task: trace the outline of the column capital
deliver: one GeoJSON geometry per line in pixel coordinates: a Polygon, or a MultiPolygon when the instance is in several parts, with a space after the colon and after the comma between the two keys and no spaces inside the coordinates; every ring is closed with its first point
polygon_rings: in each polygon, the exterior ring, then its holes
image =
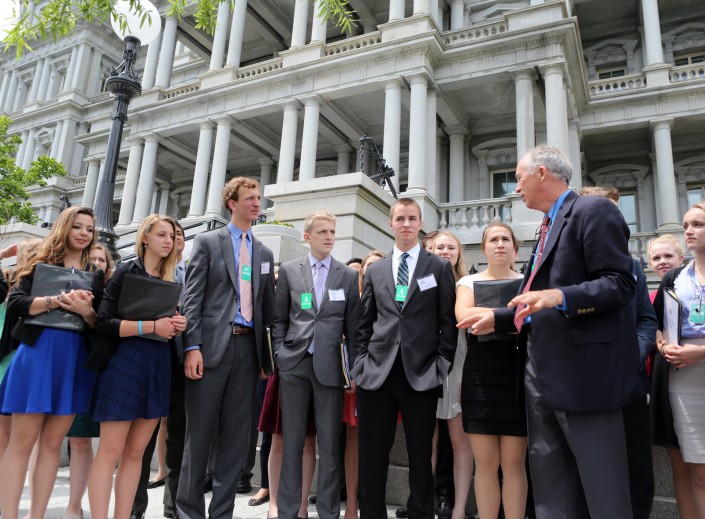
{"type": "Polygon", "coordinates": [[[427,97],[430,98],[437,98],[438,96],[438,88],[434,85],[429,85],[428,89],[427,90],[427,97]]]}
{"type": "Polygon", "coordinates": [[[451,8],[454,4],[455,6],[462,5],[464,8],[466,4],[466,0],[451,0],[450,2],[451,8]]]}
{"type": "Polygon", "coordinates": [[[268,167],[274,166],[275,162],[272,158],[268,157],[264,157],[264,158],[257,159],[256,161],[260,166],[264,167],[268,167]]]}
{"type": "Polygon", "coordinates": [[[650,121],[650,129],[653,131],[666,129],[670,130],[673,126],[674,122],[674,118],[666,118],[662,119],[654,120],[650,121]]]}
{"type": "Polygon", "coordinates": [[[462,136],[464,137],[469,135],[469,131],[465,125],[459,124],[460,125],[446,126],[444,128],[446,133],[450,136],[462,136]]]}
{"type": "Polygon", "coordinates": [[[294,111],[298,112],[299,106],[300,108],[300,103],[296,100],[291,100],[284,103],[283,107],[283,111],[285,112],[290,111],[294,111]]]}
{"type": "Polygon", "coordinates": [[[542,75],[545,77],[552,74],[560,74],[562,78],[564,75],[564,63],[550,63],[548,64],[538,65],[542,75]]]}
{"type": "Polygon", "coordinates": [[[408,78],[409,84],[413,86],[415,84],[422,84],[426,86],[428,86],[430,82],[430,79],[427,73],[421,73],[421,74],[417,74],[412,76],[408,78]]]}
{"type": "Polygon", "coordinates": [[[101,160],[99,159],[90,159],[92,160],[88,160],[88,166],[91,167],[99,167],[101,163],[101,160]]]}
{"type": "Polygon", "coordinates": [[[218,117],[213,119],[213,120],[217,125],[219,127],[223,126],[232,127],[233,121],[233,119],[228,115],[223,115],[218,117]]]}
{"type": "Polygon", "coordinates": [[[215,125],[213,121],[209,120],[204,120],[199,123],[199,131],[211,130],[213,129],[215,125]]]}
{"type": "Polygon", "coordinates": [[[334,151],[336,151],[336,153],[351,153],[355,150],[347,143],[342,143],[333,146],[334,151]]]}
{"type": "Polygon", "coordinates": [[[144,137],[144,141],[147,143],[159,143],[159,137],[155,134],[149,134],[145,136],[144,137]]]}
{"type": "Polygon", "coordinates": [[[385,91],[395,89],[401,89],[404,83],[400,77],[395,78],[389,79],[384,81],[384,85],[385,91]]]}
{"type": "Polygon", "coordinates": [[[125,139],[130,143],[131,146],[137,146],[141,145],[143,146],[145,141],[144,137],[137,135],[133,136],[131,136],[125,139]]]}
{"type": "Polygon", "coordinates": [[[514,83],[516,83],[521,80],[532,80],[532,81],[537,79],[537,74],[535,69],[531,68],[527,69],[516,70],[509,73],[514,83]]]}
{"type": "Polygon", "coordinates": [[[313,106],[317,108],[320,107],[321,103],[320,97],[317,95],[313,95],[315,96],[308,97],[302,100],[303,103],[305,108],[310,107],[308,106],[313,106]]]}

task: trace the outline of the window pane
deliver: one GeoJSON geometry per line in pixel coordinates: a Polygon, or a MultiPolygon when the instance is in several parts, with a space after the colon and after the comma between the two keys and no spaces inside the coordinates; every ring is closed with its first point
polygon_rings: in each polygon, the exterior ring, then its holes
{"type": "Polygon", "coordinates": [[[492,178],[493,184],[493,198],[503,197],[514,192],[517,184],[516,179],[513,172],[498,172],[493,174],[492,178]]]}
{"type": "Polygon", "coordinates": [[[703,199],[702,192],[702,188],[692,188],[688,190],[688,206],[690,207],[696,203],[701,201],[703,199]]]}
{"type": "Polygon", "coordinates": [[[620,196],[619,202],[619,206],[622,213],[627,223],[630,227],[630,229],[633,224],[635,229],[636,229],[637,218],[635,200],[635,194],[624,194],[620,196]]]}

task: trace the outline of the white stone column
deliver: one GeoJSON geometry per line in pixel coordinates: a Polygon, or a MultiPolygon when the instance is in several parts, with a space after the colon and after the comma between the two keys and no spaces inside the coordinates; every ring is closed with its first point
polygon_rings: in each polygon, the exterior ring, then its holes
{"type": "Polygon", "coordinates": [[[514,72],[510,75],[515,83],[517,142],[517,160],[519,160],[527,151],[535,146],[535,128],[533,87],[536,75],[533,70],[527,69],[514,72]]]}
{"type": "Polygon", "coordinates": [[[56,64],[50,64],[50,77],[47,89],[46,99],[51,99],[57,95],[62,78],[61,72],[58,69],[56,64]]]}
{"type": "Polygon", "coordinates": [[[323,17],[319,15],[321,8],[321,0],[316,0],[314,5],[313,19],[311,33],[311,42],[317,41],[326,44],[327,30],[327,20],[323,17]]]}
{"type": "Polygon", "coordinates": [[[293,180],[298,122],[298,104],[294,101],[285,103],[282,127],[282,136],[280,144],[280,153],[278,166],[277,183],[289,182],[293,180]]]}
{"type": "Polygon", "coordinates": [[[437,177],[441,174],[436,168],[436,153],[437,113],[437,92],[435,88],[430,88],[427,93],[426,114],[426,134],[425,138],[426,152],[426,186],[432,196],[439,201],[440,192],[436,191],[437,177]]]}
{"type": "Polygon", "coordinates": [[[63,86],[62,91],[66,91],[71,89],[71,84],[73,80],[74,72],[77,66],[78,52],[79,49],[77,45],[72,48],[70,59],[69,62],[69,66],[65,77],[63,86]]]}
{"type": "Polygon", "coordinates": [[[132,138],[130,149],[124,184],[119,216],[118,225],[129,225],[133,220],[136,197],[144,148],[144,140],[138,137],[132,138]]]}
{"type": "Polygon", "coordinates": [[[657,0],[641,0],[645,43],[645,64],[647,67],[655,64],[659,64],[663,63],[663,50],[661,38],[661,31],[658,4],[657,0]]]}
{"type": "Polygon", "coordinates": [[[31,104],[37,101],[37,97],[41,80],[42,73],[44,66],[45,60],[41,59],[36,62],[35,71],[30,91],[27,99],[27,103],[31,104]]]}
{"type": "Polygon", "coordinates": [[[225,182],[230,141],[232,120],[227,116],[217,120],[217,127],[213,162],[208,196],[206,213],[207,215],[218,216],[222,215],[223,209],[221,193],[225,182]]]}
{"type": "Polygon", "coordinates": [[[29,139],[29,130],[24,130],[21,135],[21,142],[16,155],[15,161],[15,165],[21,167],[23,163],[25,150],[26,150],[27,143],[29,139]]]}
{"type": "Polygon", "coordinates": [[[318,132],[320,105],[320,101],[315,97],[304,100],[304,122],[301,149],[301,156],[299,172],[299,180],[306,180],[315,178],[318,132]]]}
{"type": "Polygon", "coordinates": [[[395,170],[395,174],[392,178],[392,182],[398,193],[399,191],[400,161],[401,125],[401,89],[402,83],[401,79],[393,79],[385,82],[385,108],[384,123],[383,146],[383,155],[388,165],[395,170]]]}
{"type": "Polygon", "coordinates": [[[67,118],[64,122],[57,152],[56,160],[63,163],[66,168],[70,168],[73,150],[74,150],[74,141],[76,130],[76,121],[67,118]]]}
{"type": "Polygon", "coordinates": [[[132,224],[139,224],[144,218],[150,214],[153,200],[154,185],[157,169],[158,139],[157,135],[147,135],[145,139],[141,166],[139,174],[139,180],[132,224]]]}
{"type": "Polygon", "coordinates": [[[189,210],[188,217],[193,217],[202,216],[205,211],[206,199],[211,157],[213,136],[213,123],[209,121],[205,121],[200,124],[199,140],[192,189],[191,200],[189,210]]]}
{"type": "Polygon", "coordinates": [[[671,130],[674,120],[670,119],[651,122],[650,126],[653,133],[658,177],[658,202],[660,206],[661,219],[658,223],[660,227],[671,225],[680,226],[680,216],[678,205],[671,136],[671,130]]]}
{"type": "Polygon", "coordinates": [[[26,100],[27,94],[27,86],[24,81],[23,77],[18,77],[17,89],[15,98],[13,101],[14,103],[10,111],[14,112],[23,106],[24,106],[26,100]]]}
{"type": "Polygon", "coordinates": [[[54,137],[50,151],[50,158],[56,159],[58,152],[60,140],[60,137],[63,131],[63,120],[59,120],[56,124],[54,132],[54,137]]]}
{"type": "Polygon", "coordinates": [[[451,0],[450,7],[450,30],[455,30],[463,28],[464,24],[464,18],[465,0],[451,0]]]}
{"type": "Polygon", "coordinates": [[[3,76],[2,86],[0,89],[0,111],[3,109],[9,88],[10,83],[12,76],[12,71],[6,70],[3,76]]]}
{"type": "Polygon", "coordinates": [[[434,137],[435,145],[435,154],[436,160],[435,169],[437,173],[435,177],[435,182],[432,188],[438,202],[441,203],[448,198],[442,195],[444,192],[442,188],[444,176],[440,173],[443,171],[442,166],[443,159],[442,144],[442,139],[444,136],[443,129],[438,128],[434,137]]]}
{"type": "Polygon", "coordinates": [[[78,52],[69,89],[77,89],[83,91],[85,88],[85,84],[88,73],[88,69],[90,62],[91,49],[87,44],[83,43],[78,46],[78,52]]]}
{"type": "Polygon", "coordinates": [[[26,146],[24,150],[22,163],[22,167],[25,171],[29,171],[31,164],[34,159],[34,155],[36,144],[36,133],[35,129],[30,129],[28,134],[26,146]]]}
{"type": "Polygon", "coordinates": [[[226,64],[236,67],[240,67],[243,38],[247,10],[247,0],[235,0],[230,33],[227,56],[226,64]]]}
{"type": "Polygon", "coordinates": [[[334,146],[334,149],[337,153],[337,170],[336,174],[339,175],[350,173],[350,165],[351,153],[352,149],[349,144],[345,143],[334,146]]]}
{"type": "Polygon", "coordinates": [[[445,129],[449,136],[449,185],[448,202],[459,202],[463,200],[465,188],[464,181],[465,168],[464,159],[464,152],[465,138],[467,131],[463,125],[448,127],[445,129]]]}
{"type": "Polygon", "coordinates": [[[425,190],[426,147],[425,143],[426,137],[426,121],[428,78],[424,75],[418,75],[410,78],[411,93],[410,98],[409,156],[408,179],[408,184],[407,191],[412,190],[425,190]]]}
{"type": "Polygon", "coordinates": [[[226,1],[221,3],[218,8],[215,32],[213,42],[209,70],[213,70],[222,68],[229,23],[230,9],[230,2],[226,1]]]}
{"type": "Polygon", "coordinates": [[[2,106],[2,110],[7,113],[11,112],[14,104],[17,92],[18,83],[18,79],[17,75],[15,71],[13,71],[10,76],[7,89],[5,100],[2,106]]]}
{"type": "MultiPolygon", "coordinates": [[[[153,88],[155,83],[156,75],[158,64],[162,38],[162,29],[160,28],[160,35],[156,38],[148,45],[142,79],[142,87],[143,91],[153,88]]],[[[160,19],[160,25],[161,27],[161,17],[160,19]]]]}
{"type": "Polygon", "coordinates": [[[539,67],[544,78],[545,88],[546,110],[547,143],[555,146],[565,152],[568,152],[568,135],[566,94],[563,77],[563,67],[560,63],[539,67]]]}
{"type": "Polygon", "coordinates": [[[269,204],[269,200],[264,196],[265,187],[272,183],[272,174],[274,162],[271,158],[267,157],[256,160],[260,166],[260,192],[262,196],[261,201],[261,209],[267,209],[269,204]]]}
{"type": "Polygon", "coordinates": [[[158,214],[165,215],[167,214],[168,205],[170,189],[169,184],[165,184],[160,190],[158,214]]]}
{"type": "Polygon", "coordinates": [[[430,0],[413,0],[413,15],[424,14],[430,14],[430,0]]]}
{"type": "Polygon", "coordinates": [[[429,11],[432,17],[437,24],[438,28],[442,30],[442,17],[439,16],[439,0],[429,0],[429,11]]]}
{"type": "MultiPolygon", "coordinates": [[[[161,45],[155,81],[155,86],[162,88],[168,88],[170,85],[173,66],[176,40],[176,35],[178,22],[176,16],[170,16],[166,18],[161,45]]],[[[224,2],[228,8],[230,3],[224,2]]]]}
{"type": "Polygon", "coordinates": [[[84,186],[84,190],[81,205],[87,207],[93,207],[93,204],[96,193],[100,171],[102,168],[102,162],[98,160],[92,160],[88,162],[86,178],[86,182],[84,186]]]}
{"type": "Polygon", "coordinates": [[[405,0],[389,0],[389,21],[405,19],[405,0]]]}
{"type": "Polygon", "coordinates": [[[96,95],[100,92],[100,88],[102,80],[102,70],[101,66],[103,55],[97,48],[94,48],[92,54],[90,64],[88,71],[88,77],[85,88],[85,93],[90,96],[96,95]]]}
{"type": "Polygon", "coordinates": [[[47,92],[50,78],[52,74],[52,67],[49,59],[45,59],[42,72],[38,90],[37,95],[37,101],[45,101],[47,98],[47,92]]]}
{"type": "Polygon", "coordinates": [[[291,48],[302,46],[306,45],[306,32],[308,19],[309,5],[309,0],[296,0],[291,39],[291,48]]]}
{"type": "Polygon", "coordinates": [[[568,148],[567,153],[573,167],[573,175],[569,186],[577,191],[578,193],[583,186],[582,181],[582,174],[581,151],[580,147],[581,139],[581,131],[579,125],[579,119],[575,119],[569,123],[568,136],[568,148]]]}

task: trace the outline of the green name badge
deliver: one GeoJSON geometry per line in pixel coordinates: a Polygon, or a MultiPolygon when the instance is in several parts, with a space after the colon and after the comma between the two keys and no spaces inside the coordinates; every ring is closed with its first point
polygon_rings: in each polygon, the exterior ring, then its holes
{"type": "Polygon", "coordinates": [[[241,274],[241,278],[246,281],[251,281],[252,271],[252,267],[247,265],[243,265],[242,268],[241,274]]]}
{"type": "Polygon", "coordinates": [[[404,302],[406,298],[408,291],[408,286],[404,285],[396,285],[395,301],[400,302],[404,302]]]}
{"type": "Polygon", "coordinates": [[[314,294],[306,292],[308,293],[302,293],[301,296],[301,307],[303,310],[307,310],[312,308],[312,301],[313,295],[314,294]]]}
{"type": "Polygon", "coordinates": [[[697,324],[701,324],[705,323],[705,307],[699,302],[694,301],[692,304],[690,313],[689,318],[690,322],[697,324]]]}

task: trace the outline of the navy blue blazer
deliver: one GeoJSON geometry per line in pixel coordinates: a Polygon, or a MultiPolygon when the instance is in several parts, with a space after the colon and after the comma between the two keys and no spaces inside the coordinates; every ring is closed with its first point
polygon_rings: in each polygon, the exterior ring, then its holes
{"type": "MultiPolygon", "coordinates": [[[[539,388],[548,407],[557,410],[585,412],[596,412],[620,409],[639,394],[639,349],[631,301],[637,284],[632,272],[632,259],[628,251],[629,229],[615,204],[603,197],[577,195],[571,192],[564,201],[554,221],[532,284],[532,290],[562,289],[568,309],[565,313],[555,308],[544,309],[532,315],[532,357],[537,370],[539,388]]],[[[497,332],[508,332],[514,329],[514,309],[495,310],[497,332]]],[[[526,333],[521,333],[520,350],[525,353],[526,333]]],[[[531,269],[527,269],[520,291],[528,280],[531,269]]]]}

